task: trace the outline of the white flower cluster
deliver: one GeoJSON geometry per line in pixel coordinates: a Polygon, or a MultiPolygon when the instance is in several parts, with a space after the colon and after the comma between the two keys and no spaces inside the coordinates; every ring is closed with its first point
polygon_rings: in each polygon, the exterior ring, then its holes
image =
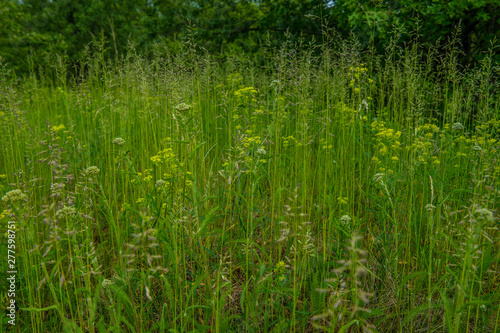
{"type": "Polygon", "coordinates": [[[477,221],[481,222],[492,223],[494,220],[494,216],[493,212],[492,212],[486,208],[479,208],[481,209],[477,209],[474,213],[474,215],[477,221]]]}
{"type": "Polygon", "coordinates": [[[186,111],[192,108],[193,107],[185,103],[181,103],[174,107],[175,110],[180,111],[186,111]]]}
{"type": "Polygon", "coordinates": [[[98,167],[94,166],[90,166],[84,171],[84,175],[87,176],[95,176],[99,175],[100,171],[100,169],[98,167]]]}
{"type": "Polygon", "coordinates": [[[350,223],[352,219],[347,215],[343,215],[340,219],[341,224],[345,226],[348,226],[350,223]]]}
{"type": "Polygon", "coordinates": [[[11,201],[11,202],[20,201],[27,201],[28,199],[27,195],[22,192],[21,190],[17,189],[7,192],[2,198],[2,201],[6,202],[11,201]]]}
{"type": "Polygon", "coordinates": [[[112,143],[118,146],[123,146],[125,144],[125,140],[120,137],[118,137],[114,139],[112,143]]]}
{"type": "Polygon", "coordinates": [[[382,185],[384,184],[384,180],[385,174],[383,173],[378,173],[374,175],[373,180],[374,182],[379,184],[382,185]]]}
{"type": "Polygon", "coordinates": [[[166,183],[164,180],[160,179],[156,181],[155,186],[155,187],[159,188],[163,187],[166,183]]]}
{"type": "Polygon", "coordinates": [[[427,204],[425,207],[425,209],[429,212],[431,212],[435,209],[437,208],[435,206],[431,204],[427,204]]]}
{"type": "Polygon", "coordinates": [[[109,286],[113,284],[114,284],[114,282],[108,279],[104,279],[101,284],[104,289],[105,287],[105,289],[109,286]]]}

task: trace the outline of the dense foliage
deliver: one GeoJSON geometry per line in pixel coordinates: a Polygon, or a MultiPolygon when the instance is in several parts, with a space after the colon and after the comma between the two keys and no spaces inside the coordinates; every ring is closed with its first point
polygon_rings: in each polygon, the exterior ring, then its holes
{"type": "Polygon", "coordinates": [[[129,41],[133,41],[142,52],[156,43],[164,43],[173,49],[179,49],[179,37],[190,35],[194,36],[196,43],[203,46],[214,54],[230,52],[237,55],[243,52],[259,53],[267,38],[275,47],[284,40],[286,31],[295,40],[301,36],[307,41],[324,39],[324,32],[337,34],[347,38],[352,30],[363,44],[375,43],[381,53],[395,32],[403,35],[401,41],[409,40],[410,34],[418,34],[421,44],[429,47],[439,40],[443,43],[457,28],[461,30],[462,49],[465,55],[459,60],[465,65],[484,56],[481,52],[489,48],[490,41],[499,35],[500,27],[500,0],[482,1],[453,0],[425,1],[406,0],[402,1],[306,0],[262,0],[258,1],[240,0],[205,0],[201,1],[163,0],[124,0],[120,1],[102,0],[87,1],[83,0],[0,0],[0,54],[20,73],[26,73],[30,65],[26,55],[32,54],[31,62],[33,67],[48,66],[54,62],[53,53],[63,57],[75,64],[85,53],[85,46],[95,39],[106,37],[110,51],[106,56],[115,59],[126,50],[129,41]]]}
{"type": "MultiPolygon", "coordinates": [[[[496,39],[499,32],[499,0],[482,1],[222,0],[191,1],[171,0],[0,0],[0,257],[0,278],[3,282],[14,268],[17,318],[16,332],[498,332],[500,328],[500,100],[499,69],[496,39]]],[[[2,330],[10,320],[2,310],[0,320],[2,330]]],[[[2,294],[2,300],[9,303],[13,296],[2,294]]]]}
{"type": "MultiPolygon", "coordinates": [[[[143,57],[132,46],[118,63],[103,58],[102,44],[96,44],[82,60],[86,70],[70,77],[64,60],[53,63],[56,76],[34,75],[20,81],[1,64],[0,68],[0,257],[7,258],[7,244],[14,236],[17,277],[18,332],[280,332],[498,332],[500,328],[500,236],[498,215],[500,204],[500,102],[498,92],[498,69],[489,54],[476,66],[463,70],[457,66],[458,43],[451,41],[446,53],[440,55],[414,42],[401,49],[390,44],[382,57],[364,49],[355,38],[329,41],[319,47],[312,45],[300,51],[292,40],[267,50],[265,67],[256,66],[252,59],[228,57],[217,61],[189,39],[176,50],[158,46],[151,57],[143,57]]],[[[0,280],[6,281],[7,261],[1,260],[0,280]]],[[[0,323],[7,326],[6,311],[1,311],[0,323]]]]}

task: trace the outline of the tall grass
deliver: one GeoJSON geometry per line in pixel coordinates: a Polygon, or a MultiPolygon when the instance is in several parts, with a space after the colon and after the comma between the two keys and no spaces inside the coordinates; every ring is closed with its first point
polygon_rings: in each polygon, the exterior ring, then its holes
{"type": "MultiPolygon", "coordinates": [[[[415,43],[398,48],[397,33],[383,58],[360,48],[355,40],[328,40],[321,46],[286,43],[279,49],[265,51],[267,58],[263,67],[245,58],[217,62],[190,43],[183,54],[170,54],[159,46],[148,58],[137,53],[132,45],[120,61],[105,62],[105,45],[94,43],[74,75],[57,56],[53,68],[33,71],[30,77],[15,82],[3,63],[0,74],[0,165],[2,242],[8,219],[18,221],[19,320],[15,330],[22,332],[311,332],[316,331],[339,332],[494,332],[500,330],[500,295],[498,210],[500,195],[500,111],[497,76],[499,68],[490,61],[491,54],[474,68],[457,67],[457,39],[451,39],[444,54],[415,43]],[[7,191],[21,189],[28,200],[10,200],[7,191]]],[[[1,274],[7,271],[3,260],[1,274]]]]}

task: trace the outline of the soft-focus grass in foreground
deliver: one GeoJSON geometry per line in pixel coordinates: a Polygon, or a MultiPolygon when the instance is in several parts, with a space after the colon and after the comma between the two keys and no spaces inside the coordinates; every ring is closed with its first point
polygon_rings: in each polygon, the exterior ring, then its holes
{"type": "MultiPolygon", "coordinates": [[[[354,40],[323,46],[319,56],[311,49],[299,52],[290,42],[270,52],[266,68],[228,59],[223,66],[188,47],[183,55],[169,55],[159,49],[147,60],[132,50],[119,64],[102,62],[102,48],[86,59],[84,73],[67,82],[65,65],[54,61],[54,68],[16,83],[9,78],[5,65],[0,76],[0,168],[2,244],[7,244],[7,220],[17,220],[18,316],[16,330],[24,332],[70,331],[89,332],[361,332],[492,332],[500,330],[500,292],[498,219],[500,170],[500,108],[495,78],[498,71],[487,58],[474,69],[457,69],[455,44],[450,42],[447,54],[424,53],[416,43],[402,50],[390,44],[384,59],[359,50],[354,40]]],[[[2,260],[2,279],[7,270],[2,260]]]]}

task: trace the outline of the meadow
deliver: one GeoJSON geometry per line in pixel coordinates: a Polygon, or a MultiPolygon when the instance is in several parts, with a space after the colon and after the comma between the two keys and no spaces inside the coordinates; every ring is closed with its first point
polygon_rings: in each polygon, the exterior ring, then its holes
{"type": "MultiPolygon", "coordinates": [[[[327,40],[321,45],[297,45],[287,40],[280,48],[265,50],[266,61],[263,67],[249,57],[217,59],[188,43],[182,53],[172,54],[159,46],[146,57],[130,46],[125,56],[107,61],[105,44],[94,43],[76,71],[54,55],[52,68],[33,69],[30,76],[17,80],[2,61],[0,68],[0,217],[2,258],[7,258],[8,220],[16,224],[17,326],[8,326],[6,312],[2,310],[2,330],[27,332],[500,332],[500,239],[498,211],[500,204],[500,131],[499,66],[492,62],[491,51],[472,68],[458,65],[459,43],[451,38],[445,52],[412,42],[401,48],[394,40],[381,56],[351,40],[327,40]]],[[[1,260],[1,279],[7,278],[7,261],[1,260]]]]}

